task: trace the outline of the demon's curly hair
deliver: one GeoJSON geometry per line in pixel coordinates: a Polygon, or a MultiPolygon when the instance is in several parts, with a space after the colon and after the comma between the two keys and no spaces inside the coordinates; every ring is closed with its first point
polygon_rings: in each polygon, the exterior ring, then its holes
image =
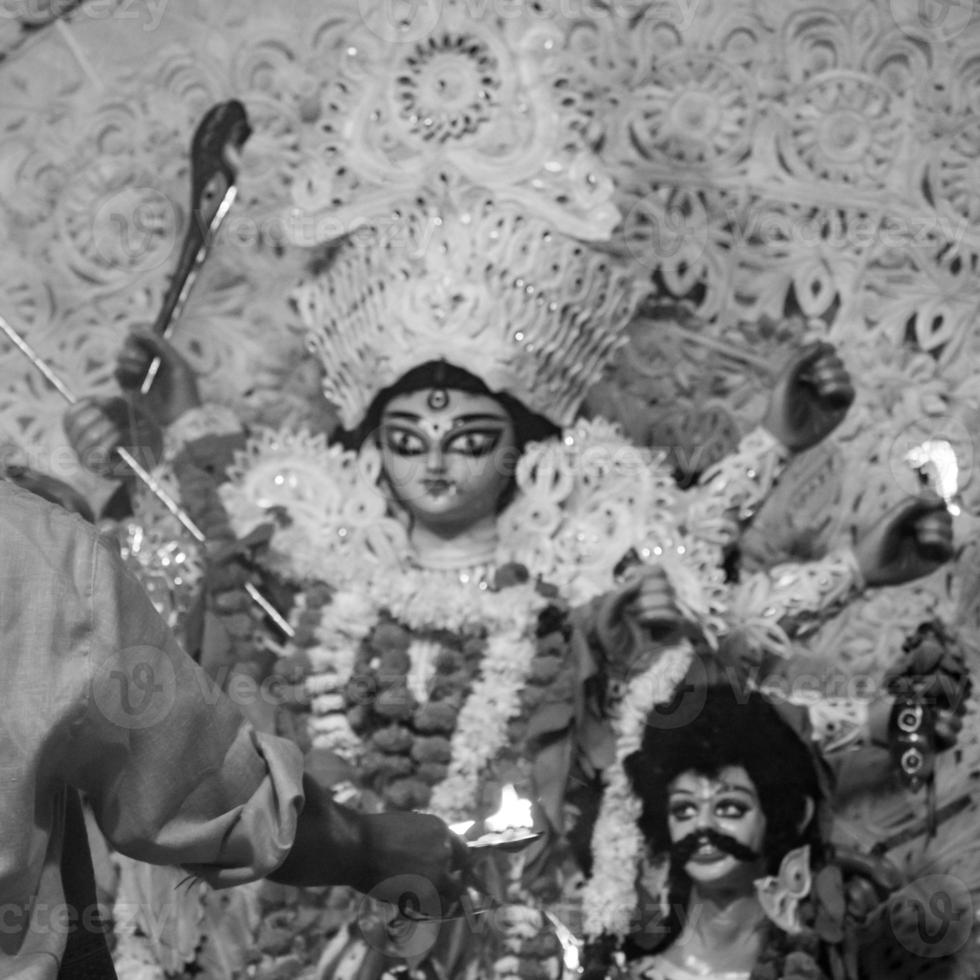
{"type": "Polygon", "coordinates": [[[764,696],[754,691],[736,691],[732,685],[716,684],[703,688],[688,688],[677,695],[690,703],[665,717],[689,717],[688,723],[674,727],[651,725],[646,729],[640,750],[624,760],[624,767],[643,806],[640,827],[653,853],[663,853],[671,846],[666,815],[669,784],[685,771],[712,777],[728,766],[743,766],[755,785],[767,823],[765,853],[771,874],[776,872],[783,856],[791,849],[809,842],[812,851],[821,851],[817,822],[813,819],[800,831],[807,812],[807,799],[818,802],[822,793],[813,751],[764,696]]]}

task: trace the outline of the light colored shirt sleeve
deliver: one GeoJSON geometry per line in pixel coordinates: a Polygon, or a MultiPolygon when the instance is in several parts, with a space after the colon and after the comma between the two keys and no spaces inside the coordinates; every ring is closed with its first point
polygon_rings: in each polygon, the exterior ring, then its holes
{"type": "Polygon", "coordinates": [[[298,813],[302,807],[302,757],[298,748],[286,740],[259,733],[246,723],[238,709],[178,645],[137,582],[106,546],[94,545],[91,563],[91,631],[88,639],[85,706],[68,721],[62,744],[62,778],[87,794],[102,832],[114,847],[133,858],[154,863],[183,865],[215,886],[233,885],[267,875],[284,860],[294,840],[298,813]]]}

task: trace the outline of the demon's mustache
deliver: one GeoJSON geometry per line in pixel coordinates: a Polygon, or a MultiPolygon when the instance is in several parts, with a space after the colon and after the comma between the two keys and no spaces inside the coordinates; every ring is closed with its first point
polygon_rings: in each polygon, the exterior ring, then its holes
{"type": "Polygon", "coordinates": [[[687,864],[697,850],[705,844],[709,844],[718,850],[743,862],[752,862],[758,859],[760,855],[734,838],[710,828],[704,828],[686,836],[671,846],[670,855],[673,866],[679,868],[687,864]]]}

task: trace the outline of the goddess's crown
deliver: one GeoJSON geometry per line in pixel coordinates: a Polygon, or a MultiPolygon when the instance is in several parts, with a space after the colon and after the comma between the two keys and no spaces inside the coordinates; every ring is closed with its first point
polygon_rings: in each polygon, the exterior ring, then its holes
{"type": "Polygon", "coordinates": [[[352,427],[362,419],[373,398],[410,369],[428,361],[445,360],[479,377],[494,392],[506,391],[532,410],[563,426],[571,422],[586,390],[598,377],[618,343],[634,307],[632,282],[611,257],[555,232],[545,222],[483,197],[462,211],[416,205],[393,229],[375,225],[340,250],[328,270],[297,289],[296,299],[312,345],[325,365],[324,393],[337,405],[344,426],[352,427]]]}
{"type": "Polygon", "coordinates": [[[568,25],[542,4],[525,6],[523,15],[471,17],[463,3],[446,0],[432,29],[407,40],[368,22],[350,36],[326,94],[335,120],[321,127],[292,190],[295,206],[287,218],[287,235],[295,245],[338,244],[330,258],[300,285],[294,297],[311,342],[325,369],[324,389],[348,429],[358,425],[375,396],[412,368],[431,360],[445,360],[481,378],[493,392],[506,392],[559,425],[570,423],[587,388],[597,380],[620,338],[640,295],[623,262],[598,244],[608,240],[620,217],[612,201],[613,187],[595,152],[601,129],[600,71],[589,72],[580,45],[588,34],[597,45],[605,28],[601,20],[568,25]]]}

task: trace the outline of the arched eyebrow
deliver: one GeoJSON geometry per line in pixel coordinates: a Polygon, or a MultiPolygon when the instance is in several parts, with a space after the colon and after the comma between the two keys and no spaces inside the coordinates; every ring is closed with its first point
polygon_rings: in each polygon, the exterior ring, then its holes
{"type": "Polygon", "coordinates": [[[406,411],[386,411],[382,417],[382,421],[387,421],[392,419],[417,423],[423,417],[419,414],[406,411]]]}
{"type": "MultiPolygon", "coordinates": [[[[750,797],[753,799],[759,798],[757,792],[749,786],[741,783],[724,781],[719,783],[717,790],[713,795],[724,793],[737,792],[750,797]]],[[[694,790],[680,787],[669,790],[668,797],[681,796],[695,798],[701,798],[701,794],[694,790]]]]}
{"type": "Polygon", "coordinates": [[[734,782],[723,782],[720,787],[720,791],[725,792],[738,792],[756,799],[758,795],[754,789],[744,784],[734,782]]]}
{"type": "Polygon", "coordinates": [[[509,420],[506,414],[482,413],[473,413],[457,417],[453,421],[453,426],[475,423],[485,422],[501,423],[506,424],[509,420]]]}

